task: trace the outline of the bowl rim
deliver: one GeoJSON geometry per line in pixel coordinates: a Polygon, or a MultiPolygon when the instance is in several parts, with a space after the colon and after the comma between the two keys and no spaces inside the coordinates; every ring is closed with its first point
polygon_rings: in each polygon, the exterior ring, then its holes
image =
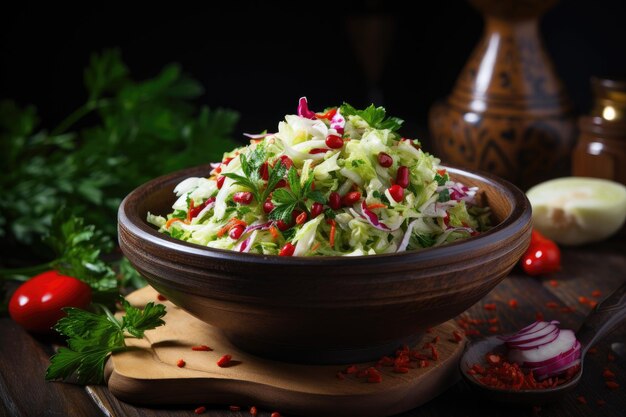
{"type": "MultiPolygon", "coordinates": [[[[137,187],[124,198],[118,209],[118,231],[123,228],[129,233],[137,238],[166,251],[172,251],[209,261],[213,260],[228,261],[249,264],[281,265],[298,267],[331,266],[335,265],[346,266],[358,264],[362,266],[368,263],[402,262],[411,263],[441,260],[497,244],[509,238],[531,221],[532,209],[529,201],[526,196],[518,187],[506,180],[490,173],[477,170],[464,169],[448,165],[439,165],[451,173],[460,175],[493,185],[497,188],[504,190],[506,197],[512,204],[512,210],[504,220],[486,232],[479,235],[438,247],[384,254],[353,256],[329,256],[283,257],[276,255],[242,253],[230,250],[207,247],[179,240],[160,233],[135,211],[132,210],[139,200],[138,196],[149,194],[149,190],[160,184],[177,181],[199,174],[204,171],[208,173],[211,169],[209,165],[201,165],[176,171],[153,179],[137,187]]],[[[117,234],[122,240],[122,232],[117,234]]]]}

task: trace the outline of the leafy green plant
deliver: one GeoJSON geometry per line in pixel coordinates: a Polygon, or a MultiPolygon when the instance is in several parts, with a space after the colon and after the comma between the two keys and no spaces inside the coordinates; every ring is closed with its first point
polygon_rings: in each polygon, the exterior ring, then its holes
{"type": "Polygon", "coordinates": [[[92,224],[109,236],[115,236],[117,209],[122,198],[136,186],[156,176],[182,168],[221,159],[222,153],[236,145],[230,136],[239,117],[236,112],[223,109],[212,110],[204,106],[198,108],[193,101],[203,93],[203,88],[197,81],[183,74],[178,64],[168,65],[154,78],[143,81],[132,80],[118,50],[110,50],[93,56],[83,76],[88,95],[87,101],[51,131],[40,128],[35,107],[21,108],[11,101],[0,101],[0,185],[4,194],[0,202],[0,237],[26,245],[37,245],[41,236],[47,232],[58,209],[63,206],[68,207],[73,215],[84,217],[87,223],[92,224]]]}

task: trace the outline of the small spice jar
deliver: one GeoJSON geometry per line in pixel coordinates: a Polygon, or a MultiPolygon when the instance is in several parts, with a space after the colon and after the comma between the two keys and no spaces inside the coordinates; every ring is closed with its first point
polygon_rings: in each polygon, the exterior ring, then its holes
{"type": "Polygon", "coordinates": [[[594,101],[591,114],[579,118],[580,137],[572,155],[572,175],[594,177],[612,180],[626,185],[626,80],[618,80],[593,77],[591,81],[594,101]]]}

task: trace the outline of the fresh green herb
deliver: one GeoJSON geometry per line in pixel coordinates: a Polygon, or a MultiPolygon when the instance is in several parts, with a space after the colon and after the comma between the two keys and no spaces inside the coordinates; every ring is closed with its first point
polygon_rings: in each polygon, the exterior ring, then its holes
{"type": "Polygon", "coordinates": [[[342,115],[346,117],[353,115],[358,116],[368,123],[369,126],[376,129],[388,129],[394,132],[400,128],[404,122],[403,120],[396,117],[391,117],[386,119],[386,110],[382,107],[376,107],[372,104],[364,110],[357,110],[349,104],[344,102],[340,109],[342,115]]]}
{"type": "Polygon", "coordinates": [[[289,185],[289,189],[281,188],[274,191],[272,197],[272,201],[275,207],[269,215],[269,219],[282,220],[286,222],[290,222],[292,213],[297,207],[306,211],[305,200],[310,199],[316,202],[325,203],[324,195],[320,192],[311,190],[311,188],[314,177],[310,175],[301,187],[300,177],[294,167],[291,167],[287,174],[287,181],[289,185]]]}
{"type": "Polygon", "coordinates": [[[444,186],[447,181],[449,181],[449,176],[446,171],[446,173],[443,176],[438,173],[436,174],[434,179],[437,183],[440,186],[444,186]]]}
{"type": "Polygon", "coordinates": [[[365,164],[365,162],[363,160],[359,159],[355,160],[354,159],[351,163],[352,167],[357,168],[361,165],[365,164]]]}
{"type": "Polygon", "coordinates": [[[415,237],[417,241],[422,248],[427,248],[432,246],[435,244],[436,240],[433,236],[425,234],[417,234],[419,235],[415,235],[415,237]]]}
{"type": "Polygon", "coordinates": [[[325,218],[329,219],[333,219],[337,216],[336,215],[335,211],[330,208],[326,208],[328,209],[324,210],[324,214],[325,218]]]}
{"type": "Polygon", "coordinates": [[[291,228],[281,232],[283,236],[284,239],[289,242],[294,238],[296,233],[297,233],[298,228],[294,227],[292,228],[291,228]]]}
{"type": "Polygon", "coordinates": [[[389,204],[389,201],[386,195],[376,190],[374,190],[372,194],[373,197],[378,199],[381,200],[382,203],[389,204]]]}
{"type": "Polygon", "coordinates": [[[133,307],[122,297],[121,301],[126,313],[120,322],[104,307],[105,315],[97,314],[74,308],[64,308],[67,316],[61,319],[55,326],[55,330],[68,338],[68,348],[62,347],[52,358],[46,373],[46,380],[65,379],[72,377],[80,384],[93,384],[102,383],[104,378],[104,364],[109,354],[127,349],[124,339],[124,331],[138,338],[143,338],[145,331],[164,325],[162,318],[165,314],[165,306],[161,304],[148,303],[143,310],[133,307]]]}
{"type": "Polygon", "coordinates": [[[448,188],[444,189],[439,193],[438,200],[438,202],[446,202],[450,200],[450,194],[448,188]]]}
{"type": "Polygon", "coordinates": [[[235,112],[221,109],[196,108],[192,101],[202,94],[203,88],[197,81],[185,75],[177,65],[168,65],[156,77],[143,81],[133,81],[117,50],[94,54],[85,72],[84,81],[87,91],[87,101],[54,129],[48,130],[40,128],[35,107],[21,108],[11,101],[0,101],[0,188],[4,191],[0,203],[0,237],[26,245],[34,253],[41,253],[40,238],[50,227],[53,215],[62,206],[71,207],[74,215],[80,216],[113,238],[116,232],[116,215],[121,198],[137,186],[156,176],[185,167],[221,159],[222,153],[237,144],[230,138],[238,116],[235,112]]]}

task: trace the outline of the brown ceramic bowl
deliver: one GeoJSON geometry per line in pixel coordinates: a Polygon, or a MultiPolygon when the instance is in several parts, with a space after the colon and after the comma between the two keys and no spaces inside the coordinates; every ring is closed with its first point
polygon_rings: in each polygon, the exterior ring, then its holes
{"type": "Polygon", "coordinates": [[[394,351],[401,344],[414,342],[424,330],[457,316],[482,298],[508,274],[528,246],[531,229],[531,207],[524,194],[510,183],[491,175],[448,168],[451,176],[467,185],[480,187],[479,199],[492,208],[494,226],[490,231],[464,241],[426,250],[358,257],[284,257],[248,254],[209,248],[173,239],[160,233],[146,221],[146,213],[167,214],[175,199],[173,189],[183,179],[193,176],[208,176],[210,166],[199,166],[154,179],[131,192],[121,204],[118,217],[120,246],[125,255],[152,286],[174,303],[200,319],[222,330],[231,342],[255,354],[273,358],[304,363],[348,363],[374,359],[394,351]]]}

